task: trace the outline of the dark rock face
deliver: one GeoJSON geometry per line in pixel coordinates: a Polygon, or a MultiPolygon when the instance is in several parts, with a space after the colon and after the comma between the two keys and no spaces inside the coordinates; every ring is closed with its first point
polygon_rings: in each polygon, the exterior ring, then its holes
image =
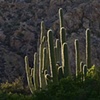
{"type": "Polygon", "coordinates": [[[92,57],[92,64],[95,64],[96,66],[100,66],[100,0],[31,0],[27,2],[29,0],[26,0],[27,3],[23,3],[21,2],[25,2],[25,0],[14,0],[17,2],[15,3],[0,2],[0,82],[11,81],[12,81],[19,76],[25,77],[24,58],[25,54],[29,56],[30,65],[32,68],[33,59],[33,55],[34,53],[37,49],[37,44],[40,32],[40,23],[43,19],[44,20],[46,27],[46,29],[52,28],[55,32],[54,36],[59,37],[58,33],[59,31],[58,9],[61,7],[63,8],[64,18],[64,27],[65,25],[67,31],[66,36],[69,48],[70,59],[72,70],[73,72],[75,69],[75,63],[74,58],[75,60],[74,53],[74,43],[73,43],[76,38],[79,39],[80,44],[80,48],[81,60],[85,62],[85,31],[86,27],[91,29],[91,33],[92,57]]]}

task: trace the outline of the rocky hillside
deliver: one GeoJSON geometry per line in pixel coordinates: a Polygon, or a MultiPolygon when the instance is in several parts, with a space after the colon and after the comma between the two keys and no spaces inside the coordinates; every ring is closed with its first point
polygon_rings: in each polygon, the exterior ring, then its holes
{"type": "Polygon", "coordinates": [[[23,79],[25,79],[24,57],[24,55],[29,55],[30,66],[32,66],[33,59],[33,55],[36,50],[37,46],[37,42],[39,37],[40,31],[40,23],[43,19],[44,20],[46,27],[47,31],[50,28],[54,30],[55,34],[54,33],[55,37],[59,37],[58,33],[59,31],[58,8],[62,7],[63,8],[64,18],[64,25],[67,30],[66,36],[70,52],[69,51],[70,56],[70,60],[72,69],[73,72],[75,70],[74,65],[75,64],[74,57],[74,43],[75,38],[78,38],[80,42],[80,48],[81,58],[84,62],[85,64],[85,29],[90,27],[91,31],[91,35],[92,41],[91,39],[92,49],[92,64],[94,64],[99,67],[100,67],[100,0],[34,0],[30,3],[26,3],[18,2],[13,3],[3,2],[3,0],[0,3],[0,82],[11,81],[9,82],[14,81],[16,77],[22,76],[23,79]]]}

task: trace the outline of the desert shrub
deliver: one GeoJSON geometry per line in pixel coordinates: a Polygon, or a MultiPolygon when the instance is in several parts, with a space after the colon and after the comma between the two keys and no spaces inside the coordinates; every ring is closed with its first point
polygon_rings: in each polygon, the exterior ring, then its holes
{"type": "Polygon", "coordinates": [[[100,81],[99,81],[94,78],[87,77],[86,81],[82,82],[83,81],[79,81],[75,79],[67,78],[63,79],[57,84],[52,84],[48,86],[46,90],[42,90],[34,93],[33,96],[34,96],[34,100],[44,100],[45,97],[45,100],[99,100],[100,98],[100,81]]]}
{"type": "Polygon", "coordinates": [[[8,81],[5,83],[1,83],[0,85],[0,89],[3,91],[1,92],[10,93],[20,93],[24,94],[25,93],[29,93],[29,90],[27,86],[25,87],[24,87],[21,77],[17,78],[19,79],[15,79],[15,81],[11,83],[9,83],[8,81]]]}

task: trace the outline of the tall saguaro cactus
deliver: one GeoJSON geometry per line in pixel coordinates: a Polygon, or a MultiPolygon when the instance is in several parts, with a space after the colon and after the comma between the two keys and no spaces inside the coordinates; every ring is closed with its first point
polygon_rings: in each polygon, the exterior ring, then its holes
{"type": "Polygon", "coordinates": [[[79,74],[80,70],[80,61],[79,48],[79,43],[77,38],[74,43],[75,45],[75,56],[76,68],[76,76],[79,74]]]}
{"type": "Polygon", "coordinates": [[[63,19],[63,11],[61,7],[59,10],[59,15],[60,27],[61,30],[61,27],[64,27],[63,22],[64,22],[63,19]]]}
{"type": "Polygon", "coordinates": [[[68,76],[70,76],[71,73],[70,72],[69,62],[68,51],[67,43],[63,43],[62,50],[62,66],[63,74],[65,78],[68,76]]]}
{"type": "Polygon", "coordinates": [[[40,84],[40,88],[46,87],[44,85],[44,73],[42,72],[43,66],[43,50],[46,39],[45,32],[45,26],[43,20],[41,23],[41,31],[40,40],[39,53],[39,74],[40,84]]]}
{"type": "Polygon", "coordinates": [[[36,52],[34,55],[34,71],[33,75],[34,81],[34,88],[35,90],[39,90],[40,88],[40,87],[39,83],[40,85],[39,80],[39,71],[38,60],[38,56],[36,52]]]}
{"type": "Polygon", "coordinates": [[[89,69],[91,66],[91,43],[90,34],[90,30],[88,28],[86,31],[86,64],[89,69]]]}
{"type": "Polygon", "coordinates": [[[29,65],[28,57],[26,55],[25,58],[25,67],[27,78],[28,85],[31,92],[32,94],[34,90],[34,86],[32,82],[32,78],[33,78],[31,74],[31,71],[29,65]]]}
{"type": "Polygon", "coordinates": [[[54,54],[55,56],[54,51],[53,39],[53,35],[52,30],[49,30],[47,34],[48,44],[49,53],[50,65],[51,73],[51,77],[53,77],[53,82],[56,83],[58,82],[57,70],[54,54]]]}

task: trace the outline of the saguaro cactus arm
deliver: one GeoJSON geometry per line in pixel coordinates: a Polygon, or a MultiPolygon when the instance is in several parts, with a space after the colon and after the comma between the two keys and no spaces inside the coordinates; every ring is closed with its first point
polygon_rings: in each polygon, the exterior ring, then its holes
{"type": "Polygon", "coordinates": [[[88,28],[86,31],[86,64],[89,69],[91,66],[91,43],[90,34],[90,30],[88,28]]]}
{"type": "Polygon", "coordinates": [[[65,26],[63,24],[64,21],[63,20],[63,11],[61,7],[59,10],[59,15],[60,27],[61,30],[61,27],[65,26]]]}
{"type": "Polygon", "coordinates": [[[39,90],[40,89],[39,76],[39,71],[38,60],[38,56],[36,52],[34,55],[34,72],[33,76],[34,80],[34,86],[35,90],[39,90]]]}
{"type": "Polygon", "coordinates": [[[80,70],[80,59],[79,48],[79,44],[78,39],[75,39],[75,43],[74,41],[75,47],[75,56],[76,68],[76,76],[79,74],[80,70]]]}
{"type": "Polygon", "coordinates": [[[26,55],[25,57],[25,67],[27,78],[28,85],[31,92],[32,94],[34,90],[34,86],[33,86],[31,73],[29,65],[28,57],[26,55]]]}
{"type": "Polygon", "coordinates": [[[62,65],[64,77],[70,76],[71,73],[70,72],[69,62],[68,51],[67,43],[63,43],[62,50],[62,65]]]}
{"type": "Polygon", "coordinates": [[[58,82],[57,67],[56,66],[55,58],[54,54],[55,56],[54,51],[53,39],[53,35],[52,30],[49,30],[47,34],[48,46],[49,53],[50,65],[51,73],[51,77],[53,77],[53,82],[56,83],[58,82]]]}

